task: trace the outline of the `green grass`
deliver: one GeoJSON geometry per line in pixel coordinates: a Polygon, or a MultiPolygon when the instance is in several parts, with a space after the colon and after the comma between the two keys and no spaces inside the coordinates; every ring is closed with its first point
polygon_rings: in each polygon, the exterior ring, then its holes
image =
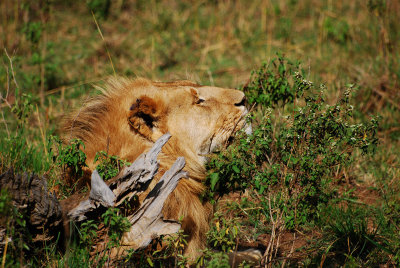
{"type": "MultiPolygon", "coordinates": [[[[69,193],[60,179],[68,162],[79,173],[82,166],[79,150],[60,146],[57,141],[60,118],[95,92],[91,86],[114,74],[133,77],[141,76],[157,80],[191,79],[202,84],[244,89],[250,102],[257,103],[251,112],[255,131],[252,137],[238,139],[236,145],[211,162],[209,185],[211,189],[204,197],[222,195],[215,206],[226,216],[220,227],[226,229],[222,234],[214,224],[208,236],[210,244],[202,261],[212,267],[226,262],[226,255],[215,254],[214,249],[224,251],[241,241],[257,241],[266,245],[273,233],[276,239],[267,255],[273,265],[287,264],[313,266],[334,264],[355,266],[400,265],[400,208],[399,203],[400,149],[400,24],[398,20],[400,5],[397,1],[373,0],[339,1],[295,0],[217,1],[129,1],[90,0],[73,3],[63,0],[47,1],[8,0],[0,2],[0,38],[1,42],[0,87],[0,173],[12,167],[19,172],[36,172],[47,176],[50,190],[56,190],[61,198],[69,193]],[[332,111],[336,104],[354,106],[352,116],[343,118],[349,125],[363,123],[366,129],[351,130],[339,124],[340,132],[320,130],[323,134],[307,155],[304,146],[312,142],[312,135],[298,146],[293,135],[301,130],[301,123],[317,132],[308,109],[302,116],[298,111],[306,102],[299,90],[304,85],[293,76],[297,69],[303,80],[313,82],[312,88],[317,94],[324,83],[323,101],[312,100],[307,103],[321,103],[316,114],[328,124],[344,114],[332,111]],[[298,248],[287,248],[282,240],[295,235],[305,242],[298,248]],[[272,63],[278,52],[294,64],[284,63],[287,73],[283,74],[278,60],[272,63]],[[368,138],[373,145],[377,141],[376,149],[366,154],[361,153],[368,138]],[[340,101],[350,83],[352,87],[349,105],[340,101]],[[370,119],[378,115],[379,123],[376,134],[370,119]],[[339,160],[343,147],[349,149],[346,157],[339,160]],[[104,39],[100,35],[90,9],[95,15],[104,39]],[[283,146],[289,142],[294,149],[286,152],[283,146]],[[245,191],[240,199],[232,191],[245,191]],[[328,151],[327,143],[338,146],[328,151]],[[244,161],[237,157],[250,157],[251,161],[244,161]],[[233,227],[240,230],[237,235],[232,234],[233,227]],[[352,144],[351,133],[357,141],[352,144]]],[[[64,256],[50,243],[43,250],[32,248],[26,250],[23,244],[30,244],[27,238],[11,245],[6,258],[6,266],[16,266],[19,262],[47,266],[77,266],[87,263],[97,266],[103,260],[88,260],[89,248],[78,243],[64,256]],[[22,252],[45,257],[29,260],[20,258],[22,252]]],[[[180,236],[180,242],[166,253],[132,253],[130,263],[160,265],[162,258],[178,257],[171,265],[184,265],[185,259],[180,255],[185,238],[180,236]]],[[[1,210],[9,221],[0,223],[10,235],[24,227],[16,211],[1,210]]],[[[118,159],[104,155],[100,164],[114,164],[114,170],[119,169],[118,159]]],[[[9,204],[7,194],[2,192],[0,204],[9,204]]],[[[306,96],[310,97],[308,88],[303,88],[306,96]]]]}

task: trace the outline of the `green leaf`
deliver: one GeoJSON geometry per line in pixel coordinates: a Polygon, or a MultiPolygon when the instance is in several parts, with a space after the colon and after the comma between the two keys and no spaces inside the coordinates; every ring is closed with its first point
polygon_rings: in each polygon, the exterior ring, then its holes
{"type": "Polygon", "coordinates": [[[217,173],[213,173],[211,174],[210,175],[210,184],[211,190],[214,190],[215,186],[219,179],[219,174],[217,173]]]}
{"type": "Polygon", "coordinates": [[[150,257],[147,257],[147,261],[151,267],[154,267],[154,265],[150,257]]]}
{"type": "Polygon", "coordinates": [[[240,169],[235,165],[231,167],[233,168],[232,169],[235,171],[233,172],[240,173],[240,169]]]}

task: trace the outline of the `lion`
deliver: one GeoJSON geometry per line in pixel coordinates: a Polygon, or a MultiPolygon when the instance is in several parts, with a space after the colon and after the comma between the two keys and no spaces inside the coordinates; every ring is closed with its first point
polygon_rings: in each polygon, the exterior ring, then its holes
{"type": "MultiPolygon", "coordinates": [[[[245,116],[247,112],[244,93],[238,90],[207,86],[202,86],[191,81],[155,82],[141,78],[131,80],[124,78],[113,78],[101,88],[101,94],[90,100],[73,114],[65,119],[64,128],[65,137],[81,139],[85,145],[84,151],[87,157],[86,163],[91,171],[95,170],[94,158],[97,151],[106,151],[111,155],[115,155],[127,161],[132,162],[141,154],[149,150],[157,139],[169,131],[172,136],[163,148],[158,158],[160,163],[158,178],[169,169],[179,156],[184,156],[186,163],[184,170],[188,173],[188,178],[182,178],[175,189],[168,198],[163,207],[163,215],[165,219],[182,219],[182,228],[188,236],[188,243],[184,254],[193,260],[200,255],[205,245],[205,235],[208,230],[210,217],[212,216],[212,205],[203,202],[198,198],[204,190],[203,180],[206,176],[205,164],[210,153],[214,152],[225,146],[229,140],[235,133],[246,125],[245,116]]],[[[156,178],[148,189],[155,186],[156,178]]],[[[143,194],[138,200],[145,199],[143,194]]]]}

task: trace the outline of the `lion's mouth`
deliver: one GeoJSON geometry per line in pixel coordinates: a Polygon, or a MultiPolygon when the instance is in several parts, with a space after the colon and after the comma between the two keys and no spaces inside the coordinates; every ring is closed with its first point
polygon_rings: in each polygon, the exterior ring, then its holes
{"type": "Polygon", "coordinates": [[[222,150],[220,149],[225,149],[229,146],[233,144],[236,138],[237,134],[239,130],[243,129],[247,136],[251,135],[252,133],[252,127],[250,123],[246,120],[246,117],[248,113],[246,109],[242,115],[236,123],[234,128],[232,129],[228,138],[223,143],[218,145],[214,144],[214,142],[216,143],[215,139],[215,135],[211,137],[210,144],[209,153],[218,153],[222,150]]]}
{"type": "Polygon", "coordinates": [[[200,149],[197,154],[202,157],[208,157],[212,154],[217,154],[229,146],[233,144],[236,138],[237,134],[239,130],[243,129],[247,136],[252,134],[252,129],[251,124],[246,121],[246,115],[248,114],[247,109],[245,109],[238,120],[235,123],[233,128],[227,132],[225,132],[229,138],[223,138],[222,136],[214,134],[210,136],[200,149]]]}
{"type": "Polygon", "coordinates": [[[234,136],[230,136],[226,142],[226,145],[227,147],[231,145],[233,142],[235,138],[234,136]]]}
{"type": "Polygon", "coordinates": [[[244,129],[244,131],[246,134],[248,136],[252,134],[252,128],[251,124],[246,118],[249,112],[248,111],[245,107],[244,110],[241,116],[237,121],[234,128],[232,130],[231,134],[225,143],[225,148],[232,144],[235,138],[236,134],[239,130],[244,129]]]}
{"type": "MultiPolygon", "coordinates": [[[[240,129],[244,129],[245,134],[248,136],[250,136],[252,133],[252,127],[250,123],[245,122],[242,128],[240,129]]],[[[235,140],[237,132],[234,132],[227,140],[225,143],[225,148],[226,148],[231,145],[232,145],[235,140]]]]}

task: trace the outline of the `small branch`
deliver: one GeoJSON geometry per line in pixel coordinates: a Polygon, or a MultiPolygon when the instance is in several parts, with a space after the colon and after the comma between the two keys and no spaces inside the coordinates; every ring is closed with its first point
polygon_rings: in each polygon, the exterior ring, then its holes
{"type": "Polygon", "coordinates": [[[19,90],[19,87],[15,77],[15,73],[14,72],[12,59],[7,52],[6,48],[4,48],[5,53],[7,57],[9,60],[12,74],[13,78],[13,80],[18,90],[19,90]]]}
{"type": "Polygon", "coordinates": [[[3,122],[4,122],[8,137],[9,138],[10,138],[10,134],[6,120],[5,120],[3,111],[1,111],[3,122]]]}
{"type": "Polygon", "coordinates": [[[7,89],[5,98],[6,102],[9,94],[10,85],[9,78],[9,71],[8,66],[4,66],[6,67],[7,79],[7,89]]]}
{"type": "Polygon", "coordinates": [[[104,43],[105,48],[111,64],[114,74],[115,77],[116,75],[116,73],[112,59],[108,49],[108,47],[103,36],[101,29],[96,19],[95,15],[91,9],[91,12],[96,25],[99,33],[104,43]]]}
{"type": "Polygon", "coordinates": [[[41,122],[40,117],[39,111],[38,110],[38,106],[36,105],[37,118],[38,118],[39,127],[42,139],[43,145],[45,152],[47,158],[48,154],[48,151],[47,151],[45,135],[45,131],[43,131],[44,127],[41,122]]]}
{"type": "Polygon", "coordinates": [[[3,253],[2,266],[0,267],[4,268],[5,266],[5,261],[6,259],[8,246],[9,240],[8,236],[6,234],[5,239],[5,245],[3,253]]]}
{"type": "Polygon", "coordinates": [[[6,75],[7,83],[6,81],[7,87],[6,85],[7,91],[6,89],[6,94],[5,98],[3,97],[1,93],[0,94],[0,99],[3,100],[4,103],[2,104],[0,104],[0,108],[7,106],[11,109],[12,107],[10,103],[8,101],[9,92],[10,88],[9,75],[10,77],[9,70],[9,69],[7,65],[3,62],[3,64],[6,70],[6,75]]]}

